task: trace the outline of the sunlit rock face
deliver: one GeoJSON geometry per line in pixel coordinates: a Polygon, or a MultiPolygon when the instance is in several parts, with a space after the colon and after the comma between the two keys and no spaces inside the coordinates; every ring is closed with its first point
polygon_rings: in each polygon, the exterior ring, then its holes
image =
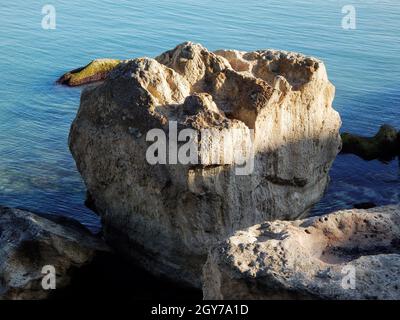
{"type": "Polygon", "coordinates": [[[231,237],[213,248],[204,267],[204,284],[203,293],[205,299],[379,299],[400,299],[400,281],[399,277],[400,263],[400,205],[362,210],[349,210],[337,212],[323,216],[294,221],[283,221],[265,222],[237,232],[231,237]]]}
{"type": "MultiPolygon", "coordinates": [[[[331,108],[335,89],[328,79],[324,65],[321,61],[298,54],[270,50],[253,52],[224,51],[210,52],[200,45],[187,42],[153,59],[143,58],[124,61],[113,71],[103,83],[82,93],[80,108],[71,128],[69,143],[74,158],[103,222],[105,236],[114,248],[154,272],[197,287],[201,286],[201,269],[205,261],[208,247],[237,230],[268,220],[281,219],[293,219],[306,215],[311,206],[320,199],[328,182],[328,171],[342,144],[338,133],[341,122],[338,113],[331,108]],[[179,161],[176,165],[173,151],[156,165],[146,156],[155,144],[146,141],[150,131],[156,128],[166,133],[167,140],[176,141],[175,125],[178,130],[193,129],[197,132],[198,163],[179,161]]],[[[161,157],[163,149],[153,154],[161,157]]]]}

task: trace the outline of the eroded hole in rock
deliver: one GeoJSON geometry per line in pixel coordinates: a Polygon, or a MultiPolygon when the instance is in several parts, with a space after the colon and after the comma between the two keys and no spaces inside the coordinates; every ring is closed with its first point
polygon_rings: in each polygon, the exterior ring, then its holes
{"type": "Polygon", "coordinates": [[[217,50],[216,54],[223,57],[228,60],[234,70],[243,74],[264,80],[271,86],[275,86],[275,79],[277,76],[281,76],[292,86],[293,90],[299,90],[301,86],[310,81],[313,75],[320,67],[320,61],[311,57],[305,57],[298,53],[274,50],[261,50],[249,53],[233,50],[217,50]]]}
{"type": "Polygon", "coordinates": [[[400,254],[400,248],[389,245],[390,246],[373,246],[365,248],[361,247],[331,247],[325,249],[320,257],[320,260],[326,263],[331,264],[340,264],[350,262],[359,258],[363,256],[369,256],[383,254],[400,254]]]}

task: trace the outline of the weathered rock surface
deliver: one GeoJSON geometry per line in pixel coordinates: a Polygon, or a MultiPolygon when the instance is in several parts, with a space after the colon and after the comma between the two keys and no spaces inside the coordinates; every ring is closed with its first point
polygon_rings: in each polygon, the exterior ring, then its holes
{"type": "Polygon", "coordinates": [[[221,51],[213,53],[198,44],[184,43],[154,59],[144,58],[124,61],[98,86],[84,90],[78,114],[71,127],[69,143],[71,151],[92,199],[91,203],[102,217],[105,237],[114,248],[124,255],[132,258],[153,272],[199,287],[201,283],[201,269],[210,246],[235,231],[266,220],[281,219],[293,219],[307,214],[310,207],[320,199],[329,180],[328,171],[342,144],[338,132],[341,122],[338,114],[331,106],[334,95],[334,87],[328,80],[324,65],[321,61],[294,53],[270,50],[253,52],[221,51]],[[210,129],[211,134],[198,138],[198,164],[150,164],[145,157],[151,142],[146,142],[146,135],[150,129],[157,128],[168,134],[172,128],[170,121],[176,121],[178,129],[210,129]],[[228,143],[228,149],[246,157],[254,153],[254,167],[248,175],[238,171],[241,162],[234,156],[221,152],[221,140],[228,143]]]}
{"type": "Polygon", "coordinates": [[[380,159],[381,160],[390,160],[399,155],[400,155],[400,133],[394,128],[389,125],[382,125],[376,135],[372,137],[365,137],[356,135],[349,133],[344,133],[341,135],[343,143],[342,153],[352,153],[366,160],[380,159]]]}
{"type": "Polygon", "coordinates": [[[323,216],[289,222],[285,221],[266,222],[239,232],[211,250],[204,271],[204,282],[203,293],[205,299],[400,299],[400,205],[361,210],[354,210],[341,211],[323,216]],[[354,275],[354,282],[349,278],[354,275]]]}
{"type": "Polygon", "coordinates": [[[53,290],[44,290],[42,286],[43,277],[42,268],[48,265],[54,266],[56,273],[56,288],[60,289],[65,287],[69,284],[71,276],[76,269],[88,264],[97,253],[104,252],[108,250],[105,244],[77,222],[68,218],[56,217],[48,215],[42,216],[18,209],[13,209],[0,206],[0,299],[47,299],[53,290]]]}
{"type": "Polygon", "coordinates": [[[78,86],[91,83],[98,81],[104,80],[108,75],[121,61],[116,59],[96,59],[91,62],[87,65],[83,67],[78,68],[66,73],[60,77],[57,81],[57,83],[70,86],[78,86]]]}

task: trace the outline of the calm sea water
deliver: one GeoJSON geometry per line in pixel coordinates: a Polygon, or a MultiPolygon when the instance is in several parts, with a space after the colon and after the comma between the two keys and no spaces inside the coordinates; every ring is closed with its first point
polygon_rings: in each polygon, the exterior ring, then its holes
{"type": "MultiPolygon", "coordinates": [[[[58,86],[53,83],[65,71],[84,65],[96,57],[131,58],[145,55],[154,56],[186,40],[198,41],[210,49],[231,48],[246,50],[272,48],[299,51],[325,60],[331,80],[337,88],[335,107],[342,115],[343,130],[361,134],[373,134],[381,124],[388,123],[400,128],[400,1],[388,1],[351,0],[357,12],[357,30],[345,30],[341,27],[342,9],[350,1],[256,1],[216,0],[198,1],[183,0],[151,1],[93,1],[62,0],[30,1],[1,1],[0,9],[0,204],[23,207],[33,210],[73,216],[94,230],[98,225],[98,219],[83,205],[85,190],[67,146],[69,127],[79,105],[80,90],[58,86]],[[52,4],[56,9],[56,30],[41,29],[41,9],[46,4],[52,4]]],[[[352,155],[338,156],[331,172],[332,181],[325,197],[314,209],[315,214],[328,212],[335,209],[351,207],[355,202],[372,201],[381,204],[400,202],[399,164],[395,161],[385,165],[377,161],[365,162],[352,155]]]]}

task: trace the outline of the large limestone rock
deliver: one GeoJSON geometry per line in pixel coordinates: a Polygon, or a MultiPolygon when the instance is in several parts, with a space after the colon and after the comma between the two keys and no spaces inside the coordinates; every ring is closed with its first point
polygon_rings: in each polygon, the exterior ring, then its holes
{"type": "Polygon", "coordinates": [[[203,291],[205,299],[400,299],[400,205],[369,209],[341,211],[323,216],[290,222],[284,221],[266,222],[238,232],[224,242],[212,249],[204,269],[204,284],[203,291]]]}
{"type": "Polygon", "coordinates": [[[46,299],[55,291],[43,289],[42,280],[50,269],[42,269],[46,266],[54,266],[56,273],[56,291],[66,287],[70,282],[72,273],[79,268],[90,263],[94,256],[98,253],[108,251],[106,245],[99,239],[95,237],[86,229],[77,222],[68,218],[49,216],[41,216],[30,212],[0,206],[0,299],[46,299]]]}
{"type": "Polygon", "coordinates": [[[220,51],[213,53],[198,44],[184,43],[154,59],[142,58],[122,62],[100,86],[86,89],[82,94],[80,108],[71,128],[69,143],[71,151],[97,210],[101,216],[107,240],[116,250],[140,263],[153,272],[199,287],[201,283],[201,268],[205,261],[207,250],[212,244],[241,229],[266,220],[281,219],[292,219],[306,215],[311,206],[320,199],[328,182],[328,172],[341,144],[338,132],[341,123],[338,113],[333,110],[334,87],[328,80],[324,64],[318,60],[293,53],[267,50],[254,52],[220,51]],[[192,139],[198,142],[198,163],[150,164],[146,155],[153,142],[145,142],[150,129],[159,128],[174,140],[174,125],[180,129],[194,129],[202,133],[192,139]],[[243,164],[243,159],[251,159],[253,153],[254,159],[243,164]]]}

